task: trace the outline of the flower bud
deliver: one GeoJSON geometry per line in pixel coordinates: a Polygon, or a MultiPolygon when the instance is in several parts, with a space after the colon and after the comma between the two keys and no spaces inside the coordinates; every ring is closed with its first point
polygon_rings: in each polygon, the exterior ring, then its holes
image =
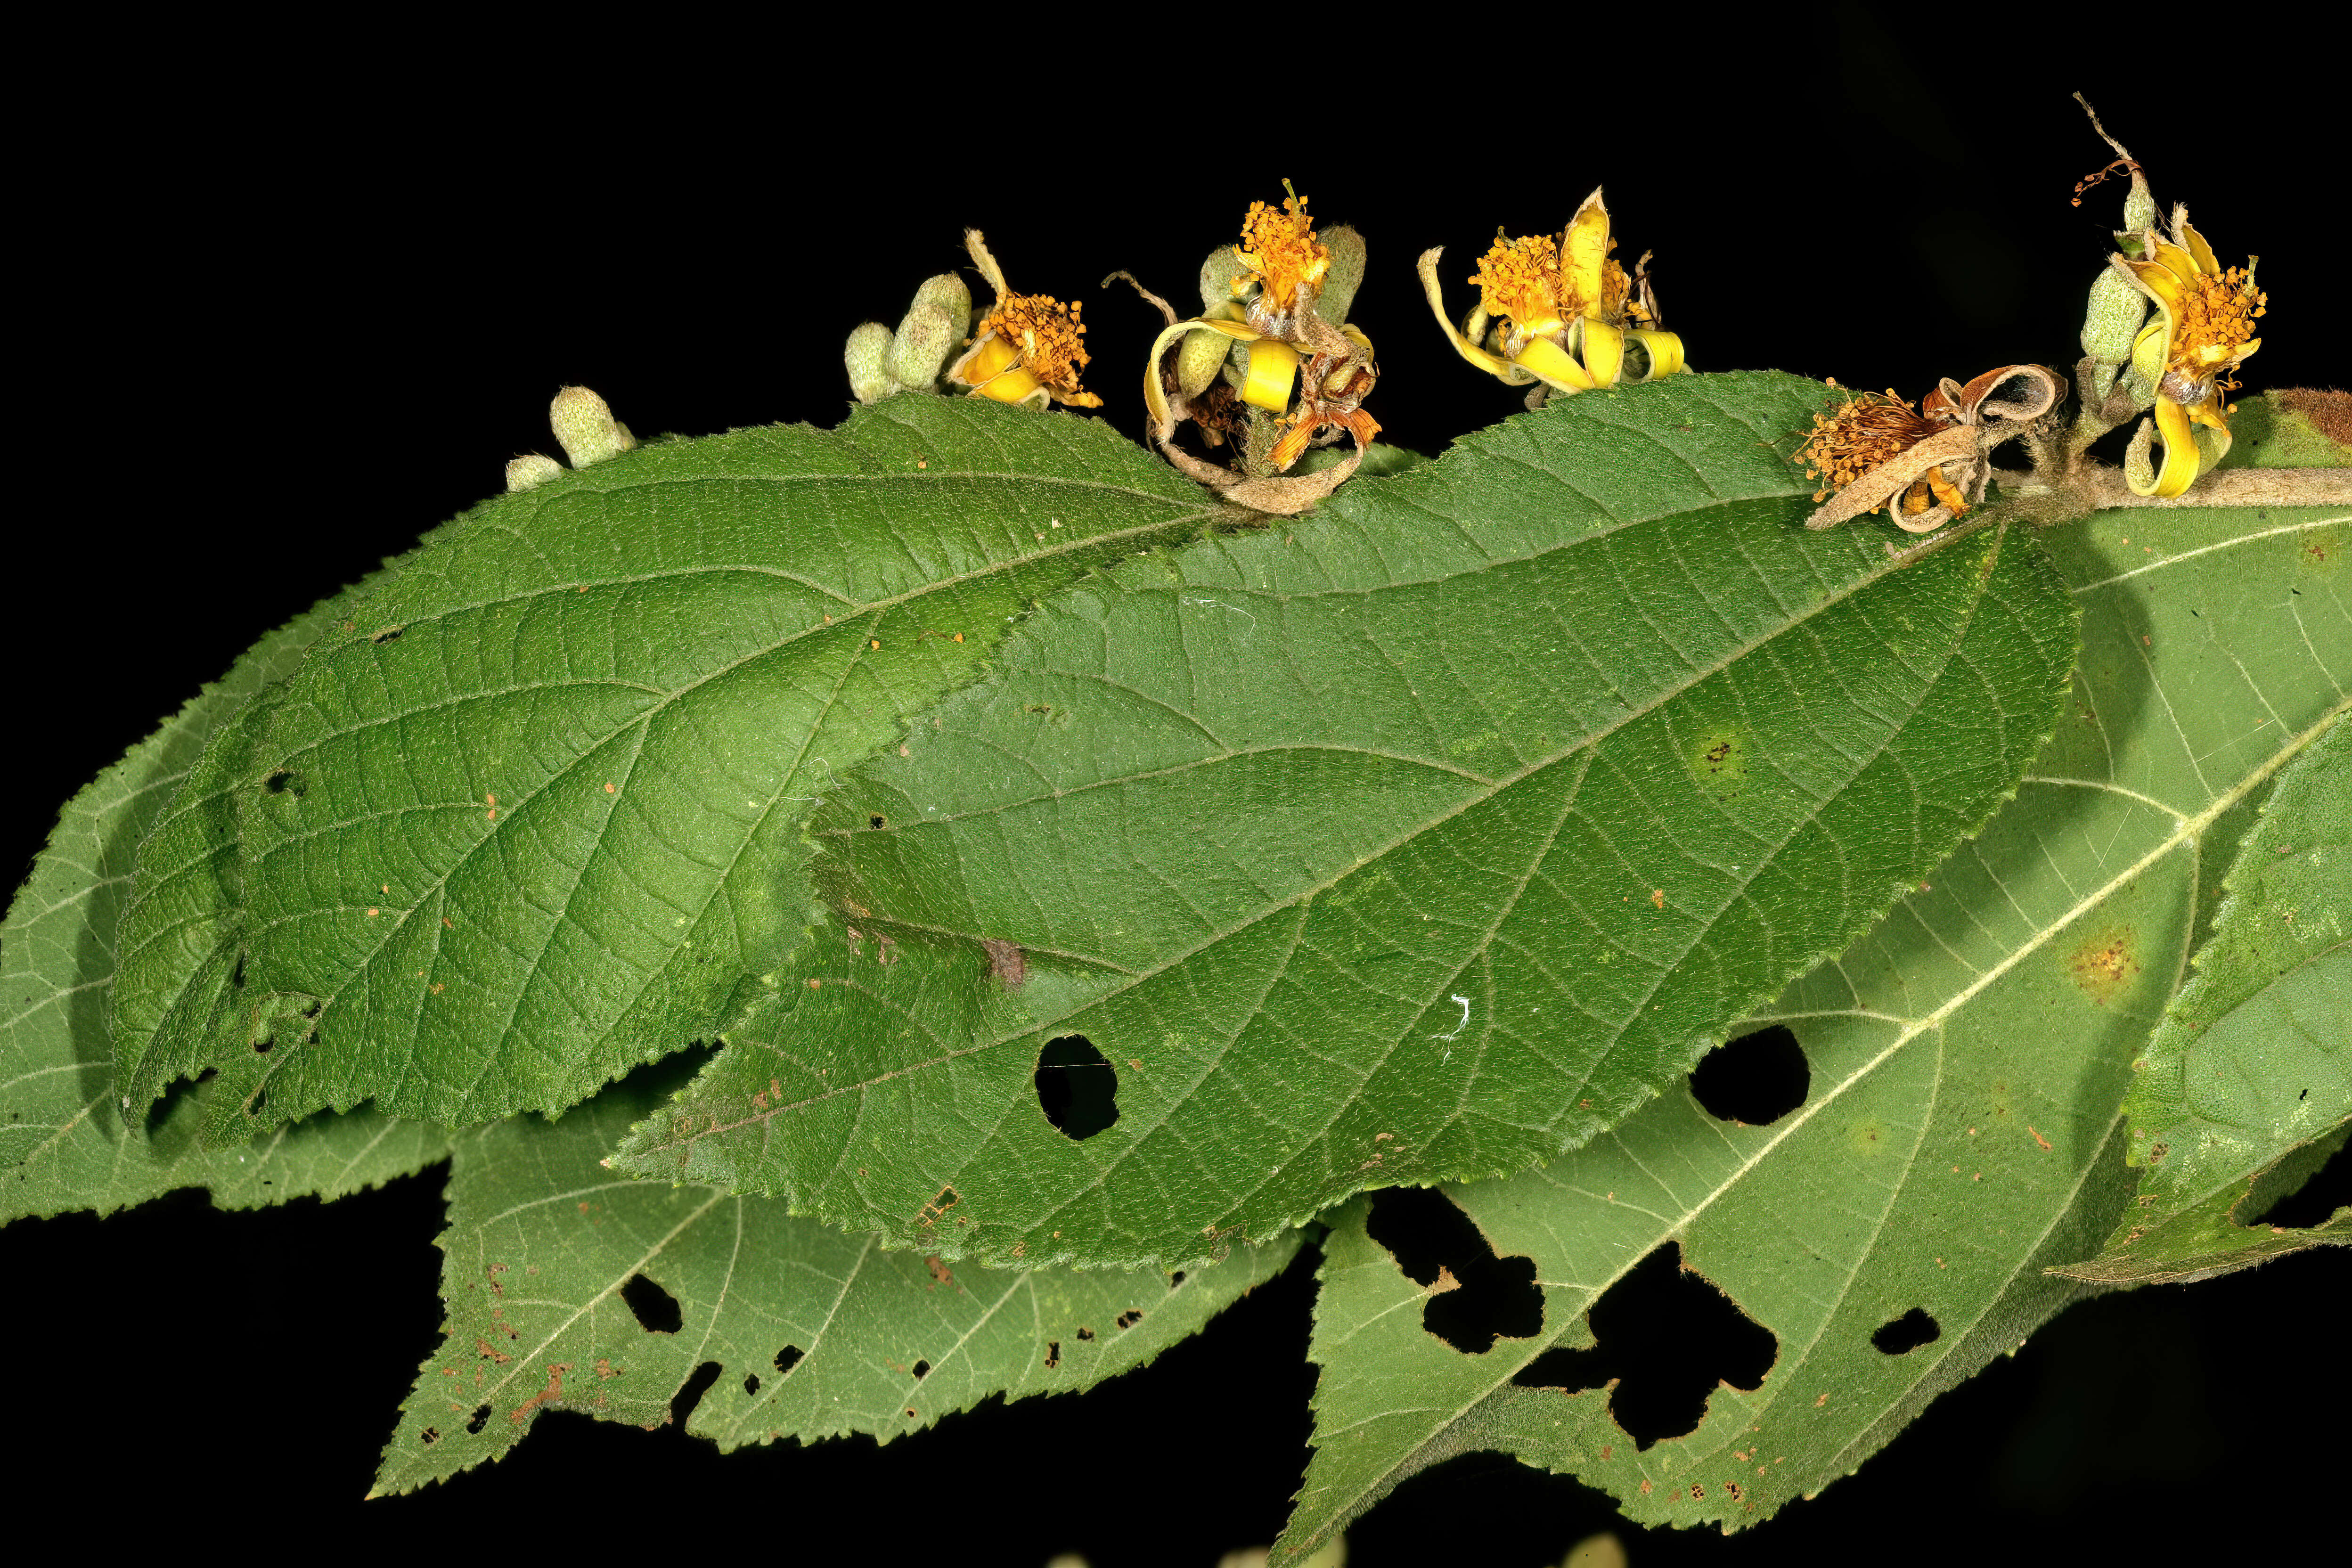
{"type": "Polygon", "coordinates": [[[626,428],[616,421],[604,399],[585,386],[569,386],[562,389],[551,404],[551,422],[554,435],[574,468],[584,468],[635,447],[637,443],[626,428]]]}
{"type": "Polygon", "coordinates": [[[1318,313],[1335,327],[1347,322],[1352,301],[1364,275],[1366,250],[1360,233],[1344,224],[1324,231],[1321,237],[1330,255],[1329,268],[1322,281],[1317,305],[1318,313]]]}
{"type": "Polygon", "coordinates": [[[946,310],[918,300],[904,317],[892,341],[887,359],[887,374],[901,388],[932,390],[950,353],[959,347],[963,334],[956,331],[946,310]]]}
{"type": "Polygon", "coordinates": [[[960,341],[969,336],[971,329],[972,303],[971,290],[959,275],[950,273],[932,276],[919,287],[914,298],[914,305],[935,307],[947,316],[953,337],[960,341]]]}
{"type": "Polygon", "coordinates": [[[888,363],[895,342],[890,330],[880,322],[868,321],[856,328],[849,336],[845,352],[845,361],[854,395],[863,405],[877,402],[899,389],[889,373],[888,363]]]}
{"type": "Polygon", "coordinates": [[[527,491],[562,474],[564,470],[554,460],[541,454],[531,453],[511,459],[506,467],[506,489],[510,493],[527,491]]]}

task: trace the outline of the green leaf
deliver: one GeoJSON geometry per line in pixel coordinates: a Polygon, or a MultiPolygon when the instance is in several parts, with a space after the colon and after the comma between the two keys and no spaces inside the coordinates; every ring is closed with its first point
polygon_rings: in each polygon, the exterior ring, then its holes
{"type": "Polygon", "coordinates": [[[1269,1237],[1365,1185],[1511,1173],[1591,1138],[1685,1070],[1721,1027],[1852,938],[1994,809],[2049,731],[2072,655],[2074,608],[2032,542],[1996,527],[1898,563],[1875,530],[1806,532],[1807,482],[1774,448],[1822,404],[1823,388],[1783,374],[1696,376],[1575,398],[1512,420],[1395,478],[1354,480],[1307,520],[1130,563],[1056,599],[1009,642],[991,679],[952,697],[816,814],[817,878],[837,917],[677,1107],[632,1135],[619,1168],[781,1194],[836,1223],[902,1237],[950,1193],[971,1223],[952,1244],[984,1261],[1183,1262],[1223,1236],[1269,1237]],[[1117,1083],[1118,1122],[1080,1142],[1048,1123],[1032,1080],[1049,1041],[1087,1039],[1117,1083]]]}
{"type": "Polygon", "coordinates": [[[1670,1093],[1591,1145],[1516,1180],[1446,1189],[1499,1254],[1528,1258],[1542,1294],[1541,1331],[1466,1355],[1425,1331],[1414,1306],[1424,1290],[1365,1236],[1360,1214],[1343,1217],[1329,1239],[1315,1334],[1317,1447],[1283,1550],[1301,1551],[1359,1514],[1404,1478],[1457,1451],[1496,1449],[1609,1490],[1637,1522],[1747,1524],[1844,1476],[1948,1389],[2017,1343],[2084,1287],[2043,1270],[2086,1255],[2122,1216],[2132,1185],[2118,1110],[2134,1060],[2182,976],[2215,872],[2261,789],[2344,705],[2352,682],[2352,605],[2329,587],[2342,513],[2179,510],[2112,511],[2053,531],[2048,542],[2084,611],[2084,649],[2067,716],[2009,806],[1848,952],[1797,982],[1755,1022],[1790,1029],[1811,1073],[1803,1104],[1761,1127],[1717,1120],[1685,1091],[1670,1093]],[[1640,1447],[1612,1416],[1612,1389],[1572,1386],[1606,1362],[1572,1359],[1597,1343],[1587,1314],[1643,1258],[1672,1244],[1681,1265],[1773,1340],[1771,1365],[1755,1386],[1716,1388],[1696,1429],[1640,1447]]]}
{"type": "Polygon", "coordinates": [[[1096,423],[969,401],[908,396],[856,413],[839,433],[781,426],[650,447],[487,504],[437,531],[317,645],[276,703],[256,716],[248,758],[227,757],[247,914],[243,993],[228,1030],[201,989],[227,984],[216,964],[187,996],[133,1020],[119,1040],[126,1092],[139,1104],[189,1070],[218,1070],[226,1137],[369,1098],[390,1113],[464,1124],[575,1103],[625,1070],[709,1034],[731,1010],[739,984],[781,962],[803,931],[809,897],[800,822],[845,770],[977,670],[1011,620],[1076,572],[1221,516],[1202,493],[1096,423]]]}
{"type": "MultiPolygon", "coordinates": [[[[265,638],[228,673],[73,797],[0,931],[0,1220],[86,1209],[106,1214],[182,1187],[205,1186],[222,1208],[258,1207],[299,1195],[340,1196],[416,1170],[445,1156],[443,1135],[422,1125],[395,1123],[374,1112],[307,1121],[244,1150],[202,1152],[196,1137],[212,1086],[200,1087],[131,1126],[115,1111],[107,1008],[116,975],[117,943],[136,853],[195,763],[211,733],[259,690],[294,668],[310,641],[342,610],[338,596],[265,638]]],[[[215,950],[207,933],[235,914],[232,904],[193,914],[182,979],[215,950]]]]}
{"type": "Polygon", "coordinates": [[[2352,1113],[2352,728],[2339,717],[2283,775],[2239,851],[2210,938],[2194,960],[2196,971],[2150,1038],[2126,1103],[2134,1163],[2147,1165],[2136,1203],[2097,1258],[2058,1270],[2073,1278],[2121,1284],[2202,1279],[2323,1242],[2352,1245],[2352,1210],[2310,1229],[2249,1229],[2234,1216],[2263,1173],[2300,1147],[2326,1140],[2337,1144],[2352,1113]]]}
{"type": "Polygon", "coordinates": [[[545,1409],[569,1409],[650,1427],[672,1419],[673,1402],[698,1369],[717,1368],[686,1425],[722,1447],[864,1433],[886,1443],[989,1397],[1078,1391],[1148,1362],[1286,1266],[1304,1237],[1296,1232],[1178,1275],[962,1268],[790,1215],[778,1201],[620,1179],[600,1166],[603,1150],[658,1098],[632,1079],[551,1126],[528,1117],[456,1135],[443,1284],[446,1342],[425,1361],[383,1460],[374,1492],[406,1491],[508,1452],[545,1409]]]}

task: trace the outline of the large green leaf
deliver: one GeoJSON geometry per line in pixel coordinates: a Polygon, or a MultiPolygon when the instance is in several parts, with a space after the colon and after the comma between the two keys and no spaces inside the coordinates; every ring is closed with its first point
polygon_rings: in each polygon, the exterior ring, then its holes
{"type": "Polygon", "coordinates": [[[2195,958],[2196,972],[2149,1040],[2124,1110],[2133,1127],[2132,1163],[2147,1166],[2137,1202],[2097,1258],[2062,1270],[2075,1279],[2129,1283],[2203,1278],[2320,1243],[2352,1244],[2352,1209],[2310,1229],[2248,1228],[2238,1211],[2263,1173],[2303,1147],[2317,1154],[2340,1144],[2352,1110],[2352,726],[2339,721],[2285,772],[2239,851],[2210,941],[2195,958]]]}
{"type": "Polygon", "coordinates": [[[446,1342],[425,1360],[378,1473],[376,1492],[405,1491],[507,1453],[548,1408],[652,1427],[669,1419],[681,1389],[703,1369],[705,1389],[686,1425],[722,1447],[864,1432],[885,1443],[988,1397],[1078,1391],[1148,1362],[1286,1265],[1303,1237],[1297,1232],[1181,1274],[951,1269],[935,1254],[884,1250],[876,1237],[845,1235],[788,1215],[782,1203],[699,1187],[656,1185],[615,1176],[600,1166],[602,1152],[656,1101],[632,1080],[551,1126],[529,1117],[456,1135],[443,1285],[446,1342]]]}
{"type": "Polygon", "coordinates": [[[903,1238],[950,1194],[968,1224],[951,1244],[986,1261],[1183,1262],[1224,1236],[1269,1237],[1364,1185],[1507,1173],[1588,1140],[1685,1071],[1718,1029],[1852,938],[1993,810],[2051,730],[2073,653],[2073,608],[2045,557],[2023,536],[1994,528],[1897,562],[1875,531],[1806,532],[1807,483],[1774,448],[1829,395],[1818,384],[1772,374],[1692,377],[1577,398],[1507,422],[1397,478],[1354,480],[1308,520],[1132,562],[1056,599],[1009,642],[992,678],[946,701],[818,812],[819,881],[837,917],[676,1108],[636,1131],[614,1163],[635,1172],[784,1194],[829,1220],[903,1238]],[[1032,1084],[1044,1048],[1078,1036],[1117,1078],[1118,1122],[1081,1142],[1055,1131],[1032,1084]]]}
{"type": "MultiPolygon", "coordinates": [[[[204,1085],[131,1126],[115,1112],[107,1007],[117,971],[118,933],[131,885],[134,856],[196,763],[209,736],[257,693],[293,670],[310,641],[341,615],[346,596],[329,601],[260,641],[236,667],[71,800],[0,932],[0,1220],[82,1209],[108,1213],[181,1187],[204,1186],[223,1208],[260,1206],[299,1195],[341,1196],[442,1159],[446,1146],[436,1130],[370,1113],[308,1121],[241,1150],[205,1152],[196,1136],[215,1089],[204,1085]]],[[[235,913],[192,827],[194,869],[175,879],[190,891],[176,954],[182,981],[215,954],[235,913]]]]}
{"type": "Polygon", "coordinates": [[[1097,423],[974,401],[908,396],[857,412],[838,433],[782,426],[648,447],[487,504],[438,531],[316,646],[282,695],[249,725],[249,755],[227,758],[245,914],[243,962],[202,970],[191,994],[147,995],[117,1037],[125,1090],[135,1108],[184,1073],[214,1068],[236,1132],[370,1098],[391,1113],[462,1123],[576,1103],[631,1066],[674,1051],[719,1025],[740,983],[779,963],[803,931],[809,898],[799,823],[841,773],[977,669],[1012,619],[1084,567],[1197,529],[1213,511],[1202,494],[1097,423]],[[234,1006],[213,1006],[200,992],[241,984],[234,1006]]]}
{"type": "Polygon", "coordinates": [[[2068,716],[2009,806],[1851,951],[1794,984],[1759,1019],[1791,1030],[1811,1071],[1803,1104],[1763,1126],[1717,1120],[1686,1092],[1671,1093],[1583,1150],[1514,1181],[1447,1189],[1498,1254],[1527,1258],[1542,1294],[1540,1332],[1467,1355],[1423,1330],[1418,1284],[1348,1215],[1330,1237],[1315,1332],[1317,1447],[1285,1548],[1304,1550],[1429,1463],[1468,1449],[1496,1449],[1606,1489],[1639,1521],[1748,1523],[1849,1472],[1946,1390],[2015,1344],[2084,1287],[2042,1270],[2089,1255],[2132,1196],[2119,1107],[2136,1058],[2182,977],[2227,853],[2272,776],[2344,710],[2352,683],[2352,606],[2331,584],[2343,514],[2180,510],[2105,513],[2053,531],[2049,542],[2084,610],[2084,650],[2068,716]],[[1643,1258],[1672,1244],[1680,1262],[1773,1338],[1774,1358],[1757,1385],[1715,1389],[1695,1430],[1642,1446],[1612,1417],[1616,1387],[1581,1387],[1591,1307],[1643,1258]]]}

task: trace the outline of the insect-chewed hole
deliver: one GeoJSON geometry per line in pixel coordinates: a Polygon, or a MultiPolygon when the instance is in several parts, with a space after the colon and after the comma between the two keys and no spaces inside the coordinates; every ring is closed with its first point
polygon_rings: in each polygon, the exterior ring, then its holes
{"type": "Polygon", "coordinates": [[[743,1380],[744,1392],[748,1395],[756,1396],[761,1386],[761,1380],[756,1373],[746,1374],[743,1380]]]}
{"type": "Polygon", "coordinates": [[[275,795],[289,795],[298,798],[305,794],[307,786],[299,772],[287,768],[278,768],[265,777],[262,786],[265,792],[275,795]]]}
{"type": "Polygon", "coordinates": [[[1692,1093],[1705,1110],[1719,1119],[1758,1127],[1770,1123],[1803,1105],[1810,1088],[1810,1066],[1795,1036],[1788,1027],[1775,1025],[1738,1037],[1708,1053],[1688,1076],[1692,1093]]]}
{"type": "Polygon", "coordinates": [[[486,1426],[491,1413],[491,1405],[485,1402],[476,1409],[467,1423],[466,1428],[469,1435],[479,1435],[486,1426]]]}
{"type": "Polygon", "coordinates": [[[1513,1384],[1527,1387],[1558,1387],[1570,1394],[1617,1384],[1609,1398],[1610,1415],[1642,1449],[1696,1430],[1706,1415],[1708,1398],[1720,1382],[1743,1390],[1759,1388],[1778,1352],[1776,1336],[1741,1312],[1709,1280],[1681,1267],[1680,1245],[1669,1242],[1654,1249],[1603,1293],[1586,1316],[1596,1342],[1589,1349],[1547,1351],[1512,1377],[1513,1384]]]}
{"type": "Polygon", "coordinates": [[[398,640],[404,628],[399,625],[383,628],[372,635],[370,641],[376,646],[383,646],[398,640]]]}
{"type": "Polygon", "coordinates": [[[1872,1334],[1872,1343],[1876,1350],[1887,1355],[1902,1355],[1940,1339],[1940,1326],[1934,1317],[1922,1309],[1915,1308],[1880,1327],[1872,1334]]]}
{"type": "Polygon", "coordinates": [[[1121,1313],[1116,1320],[1116,1327],[1122,1331],[1131,1328],[1142,1320],[1143,1314],[1140,1310],[1130,1310],[1121,1313]]]}
{"type": "Polygon", "coordinates": [[[641,1273],[631,1275],[622,1287],[620,1294],[644,1331],[655,1333],[676,1333],[683,1327],[682,1310],[677,1299],[662,1287],[641,1273]]]}
{"type": "MultiPolygon", "coordinates": [[[[2251,1227],[2308,1228],[2325,1224],[2338,1208],[2352,1205],[2352,1139],[2347,1139],[2328,1154],[2318,1169],[2298,1184],[2292,1184],[2274,1201],[2267,1202],[2258,1214],[2242,1223],[2251,1227]]],[[[2267,1176],[2255,1184],[2254,1192],[2260,1194],[2272,1177],[2267,1176]]],[[[2293,1181],[2283,1169],[2271,1173],[2293,1181]]]]}
{"type": "Polygon", "coordinates": [[[915,1362],[911,1370],[913,1376],[918,1380],[921,1380],[927,1376],[930,1369],[930,1364],[927,1360],[919,1359],[915,1362]]]}
{"type": "Polygon", "coordinates": [[[777,1352],[773,1363],[779,1375],[789,1374],[803,1357],[803,1351],[789,1344],[777,1352]]]}
{"type": "Polygon", "coordinates": [[[1047,1370],[1055,1369],[1060,1363],[1060,1342],[1049,1342],[1044,1364],[1047,1370]]]}
{"type": "Polygon", "coordinates": [[[718,1361],[707,1361],[699,1364],[674,1396],[670,1404],[668,1416],[670,1424],[681,1426],[685,1425],[705,1394],[720,1374],[722,1368],[718,1361]]]}
{"type": "Polygon", "coordinates": [[[1119,1114],[1116,1102],[1118,1077],[1108,1059],[1083,1035],[1070,1035],[1050,1039],[1040,1053],[1034,1078],[1040,1106],[1049,1122],[1072,1141],[1085,1141],[1116,1123],[1119,1114]]]}
{"type": "Polygon", "coordinates": [[[1498,1338],[1528,1338],[1542,1331],[1542,1297],[1531,1257],[1497,1258],[1491,1245],[1461,1208],[1437,1190],[1423,1188],[1391,1188],[1373,1193],[1366,1230],[1372,1239],[1391,1251],[1403,1273],[1423,1286],[1439,1285],[1442,1276],[1454,1284],[1429,1296],[1423,1310],[1423,1328],[1465,1354],[1486,1354],[1498,1338]]]}
{"type": "Polygon", "coordinates": [[[869,827],[876,830],[881,830],[887,826],[887,817],[884,814],[876,813],[868,815],[869,827]]]}
{"type": "Polygon", "coordinates": [[[1187,1277],[1184,1270],[1176,1270],[1170,1275],[1170,1287],[1171,1290],[1181,1286],[1187,1277]]]}

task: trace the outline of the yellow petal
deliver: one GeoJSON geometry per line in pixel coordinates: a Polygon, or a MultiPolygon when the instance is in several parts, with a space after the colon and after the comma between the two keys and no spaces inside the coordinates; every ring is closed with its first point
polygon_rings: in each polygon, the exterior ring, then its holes
{"type": "MultiPolygon", "coordinates": [[[[2123,264],[2146,292],[2169,311],[2179,314],[2187,298],[2184,278],[2161,262],[2125,258],[2123,264]]],[[[2186,258],[2186,253],[2158,241],[2158,249],[2168,251],[2175,258],[2186,258]]]]}
{"type": "Polygon", "coordinates": [[[983,337],[951,370],[952,378],[972,388],[974,394],[1008,403],[1019,402],[1042,384],[1036,376],[1019,364],[1019,350],[1004,337],[992,332],[983,337]]]}
{"type": "Polygon", "coordinates": [[[1244,401],[1278,414],[1286,410],[1297,377],[1299,354],[1286,343],[1274,338],[1262,338],[1248,345],[1249,370],[1243,392],[1244,401]]]}
{"type": "Polygon", "coordinates": [[[1569,223],[1561,244],[1561,272],[1564,282],[1573,291],[1576,302],[1589,317],[1598,312],[1601,305],[1603,268],[1610,247],[1609,218],[1598,186],[1581,204],[1569,223]]]}
{"type": "Polygon", "coordinates": [[[1537,339],[1529,342],[1517,357],[1516,365],[1556,391],[1572,393],[1595,389],[1596,382],[1567,353],[1548,340],[1537,339]]]}
{"type": "Polygon", "coordinates": [[[2154,263],[2161,266],[2185,283],[2195,280],[2200,271],[2196,258],[2190,251],[2167,242],[2159,237],[2153,240],[2154,263]]]}
{"type": "Polygon", "coordinates": [[[2168,310],[2165,310],[2142,329],[2135,340],[2129,358],[2133,370],[2152,387],[2162,376],[2170,339],[2171,319],[2168,310]]]}
{"type": "Polygon", "coordinates": [[[1196,330],[1205,328],[1245,342],[1255,342],[1262,335],[1243,323],[1213,319],[1194,319],[1172,323],[1158,336],[1148,357],[1144,378],[1145,399],[1155,427],[1168,425],[1171,416],[1160,372],[1161,357],[1172,342],[1196,330]]]}
{"type": "Polygon", "coordinates": [[[2165,447],[2161,468],[2154,474],[2152,482],[2144,489],[2126,467],[2126,480],[2137,493],[2166,499],[2182,494],[2196,479],[2200,467],[2200,456],[2188,411],[2171,399],[2159,397],[2155,407],[2155,425],[2158,437],[2165,447]]]}
{"type": "Polygon", "coordinates": [[[1647,363],[1637,380],[1649,381],[1682,372],[1685,367],[1685,351],[1678,334],[1653,329],[1633,329],[1626,335],[1646,350],[1647,363]]]}
{"type": "Polygon", "coordinates": [[[1454,326],[1445,312],[1436,269],[1443,247],[1433,247],[1419,258],[1416,268],[1423,281],[1425,298],[1443,331],[1463,359],[1478,368],[1513,385],[1526,385],[1533,378],[1528,373],[1479,347],[1454,326]]]}
{"type": "Polygon", "coordinates": [[[1583,322],[1583,358],[1586,370],[1595,385],[1603,387],[1614,385],[1619,379],[1624,357],[1622,331],[1597,319],[1583,322]]]}
{"type": "Polygon", "coordinates": [[[2176,207],[2176,235],[2186,246],[2196,266],[2207,276],[2219,276],[2223,271],[2208,242],[2188,221],[2185,205],[2176,207]]]}

